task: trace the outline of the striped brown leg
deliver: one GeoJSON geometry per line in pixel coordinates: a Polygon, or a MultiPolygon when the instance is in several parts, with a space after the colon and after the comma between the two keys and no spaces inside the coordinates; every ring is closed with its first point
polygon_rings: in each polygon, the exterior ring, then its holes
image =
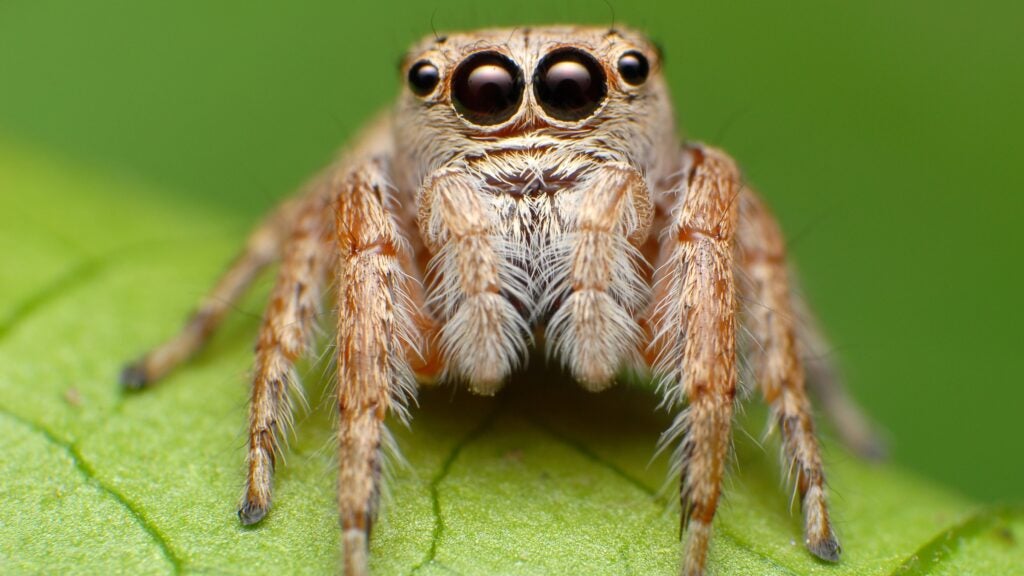
{"type": "Polygon", "coordinates": [[[737,378],[736,351],[736,298],[733,273],[734,232],[737,220],[736,197],[741,187],[737,170],[731,159],[716,150],[696,146],[685,149],[687,172],[678,192],[680,197],[671,226],[663,237],[662,260],[655,286],[656,298],[652,317],[654,370],[660,379],[666,403],[677,408],[689,402],[663,437],[663,442],[678,442],[674,462],[680,467],[682,522],[687,534],[681,574],[688,576],[704,575],[712,522],[715,514],[731,441],[730,433],[737,378]]]}
{"type": "Polygon", "coordinates": [[[771,407],[782,433],[788,468],[794,471],[804,514],[805,544],[812,553],[822,559],[834,562],[839,560],[840,546],[830,524],[821,456],[811,415],[811,405],[806,391],[804,369],[799,358],[797,342],[797,320],[794,313],[786,267],[784,240],[773,217],[753,191],[745,190],[740,199],[741,221],[738,236],[740,263],[746,283],[747,319],[756,343],[751,349],[756,375],[766,401],[771,407]]]}
{"type": "Polygon", "coordinates": [[[362,576],[368,573],[368,541],[378,502],[383,443],[385,439],[384,419],[390,409],[403,409],[402,400],[414,390],[407,356],[416,330],[409,304],[407,278],[400,270],[405,247],[395,223],[385,208],[388,187],[384,167],[372,161],[352,172],[340,187],[337,197],[336,218],[338,250],[338,316],[337,349],[339,429],[339,473],[338,500],[344,552],[344,573],[349,576],[362,576]]]}
{"type": "Polygon", "coordinates": [[[300,201],[291,200],[283,204],[251,234],[243,252],[223,275],[214,288],[203,300],[179,333],[124,368],[121,377],[121,385],[128,389],[138,389],[156,382],[200,350],[223,320],[226,314],[263,270],[279,257],[281,246],[294,224],[299,211],[300,201]]]}
{"type": "Polygon", "coordinates": [[[294,373],[294,364],[305,351],[314,330],[326,273],[331,264],[330,215],[327,199],[317,198],[306,203],[286,244],[277,281],[260,329],[250,403],[246,488],[238,513],[243,524],[254,524],[264,517],[270,505],[273,473],[278,446],[278,436],[291,420],[291,394],[301,394],[294,373]]]}

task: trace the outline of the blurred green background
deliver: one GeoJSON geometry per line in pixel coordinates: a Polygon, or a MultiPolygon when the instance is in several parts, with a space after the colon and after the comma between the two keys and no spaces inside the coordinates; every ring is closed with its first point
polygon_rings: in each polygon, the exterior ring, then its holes
{"type": "MultiPolygon", "coordinates": [[[[612,2],[617,21],[644,29],[664,46],[680,123],[689,136],[728,148],[773,205],[788,232],[805,290],[821,315],[854,394],[889,433],[895,460],[987,502],[1024,497],[1024,384],[1020,375],[1022,311],[1019,301],[1024,204],[1024,67],[1024,4],[1009,2],[705,2],[612,2]]],[[[611,23],[610,6],[601,0],[476,2],[468,1],[113,1],[0,0],[0,137],[104,171],[126,173],[215,214],[237,230],[240,246],[247,226],[331,156],[372,113],[389,103],[398,88],[396,62],[406,46],[432,28],[445,29],[552,22],[611,23]]]]}

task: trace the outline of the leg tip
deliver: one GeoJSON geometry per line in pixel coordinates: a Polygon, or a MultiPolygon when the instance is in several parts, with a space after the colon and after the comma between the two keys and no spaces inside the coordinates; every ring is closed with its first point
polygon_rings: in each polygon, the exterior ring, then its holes
{"type": "Polygon", "coordinates": [[[119,381],[122,388],[126,390],[140,390],[150,383],[145,367],[143,362],[139,361],[127,365],[123,368],[120,374],[119,381]]]}
{"type": "Polygon", "coordinates": [[[269,509],[265,506],[259,506],[247,501],[238,509],[238,515],[239,519],[244,526],[251,526],[261,521],[266,515],[269,509]]]}
{"type": "Polygon", "coordinates": [[[841,550],[841,546],[834,535],[830,534],[825,537],[818,539],[812,539],[808,538],[806,542],[807,549],[815,556],[820,559],[831,563],[835,563],[839,562],[841,550]]]}
{"type": "Polygon", "coordinates": [[[888,445],[878,437],[872,436],[854,447],[855,452],[862,458],[870,462],[880,462],[885,461],[888,457],[888,445]]]}

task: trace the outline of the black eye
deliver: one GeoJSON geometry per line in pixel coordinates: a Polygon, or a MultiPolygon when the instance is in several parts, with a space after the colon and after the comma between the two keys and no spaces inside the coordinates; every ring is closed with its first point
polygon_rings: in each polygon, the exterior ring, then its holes
{"type": "Polygon", "coordinates": [[[482,125],[498,124],[510,118],[517,110],[522,97],[523,83],[521,71],[510,59],[496,52],[482,52],[471,55],[462,62],[454,72],[452,83],[453,104],[458,112],[471,122],[482,125]]]}
{"type": "Polygon", "coordinates": [[[629,84],[636,86],[641,84],[647,79],[649,72],[649,63],[646,57],[638,51],[629,51],[621,56],[618,63],[618,70],[623,79],[629,84]]]}
{"type": "Polygon", "coordinates": [[[410,68],[408,75],[408,80],[411,91],[421,97],[430,94],[438,84],[440,76],[439,71],[436,66],[427,61],[419,61],[410,68]]]}
{"type": "Polygon", "coordinates": [[[563,48],[548,54],[539,65],[534,78],[535,95],[547,114],[557,119],[569,121],[579,120],[590,116],[602,103],[607,93],[606,79],[603,69],[593,57],[582,51],[571,48],[563,48]]]}

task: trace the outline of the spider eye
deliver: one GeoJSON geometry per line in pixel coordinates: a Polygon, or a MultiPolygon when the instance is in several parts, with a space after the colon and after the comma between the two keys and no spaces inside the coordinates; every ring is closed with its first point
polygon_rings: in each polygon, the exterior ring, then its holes
{"type": "Polygon", "coordinates": [[[470,56],[463,61],[454,72],[452,83],[453,104],[458,112],[469,121],[482,125],[492,125],[501,123],[508,119],[516,112],[522,99],[523,85],[522,73],[515,63],[508,58],[496,52],[480,52],[470,56]]]}
{"type": "Polygon", "coordinates": [[[410,68],[408,75],[408,81],[410,88],[414,94],[422,97],[432,93],[439,81],[440,75],[438,68],[428,61],[419,61],[410,68]]]}
{"type": "Polygon", "coordinates": [[[618,69],[621,76],[628,84],[636,86],[642,84],[647,79],[649,72],[649,63],[646,57],[641,53],[637,51],[629,51],[622,55],[618,62],[618,69]]]}
{"type": "Polygon", "coordinates": [[[583,119],[593,114],[603,101],[607,93],[606,77],[601,65],[591,56],[585,52],[572,48],[562,48],[554,51],[544,57],[537,70],[534,79],[535,92],[538,100],[548,115],[560,120],[571,121],[583,119]]]}

